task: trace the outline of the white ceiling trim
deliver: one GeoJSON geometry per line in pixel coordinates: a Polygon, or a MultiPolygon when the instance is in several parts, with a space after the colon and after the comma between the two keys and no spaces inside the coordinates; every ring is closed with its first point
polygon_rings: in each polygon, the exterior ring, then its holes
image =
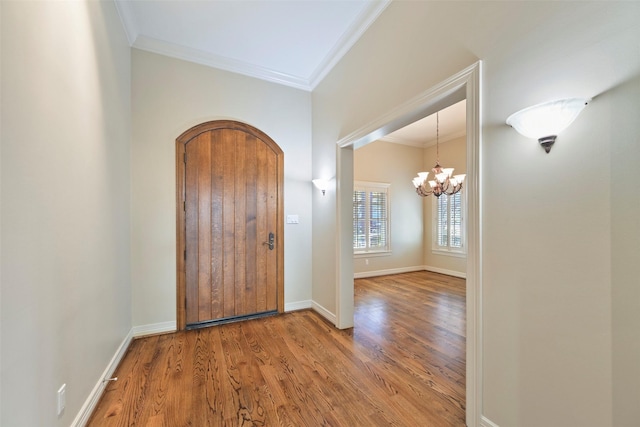
{"type": "Polygon", "coordinates": [[[153,38],[140,34],[138,28],[133,11],[128,1],[122,0],[115,0],[115,4],[127,36],[130,46],[143,50],[240,74],[296,88],[308,91],[313,90],[357,41],[393,0],[377,0],[369,2],[346,32],[342,35],[336,44],[310,76],[297,76],[272,70],[252,64],[153,38]]]}
{"type": "Polygon", "coordinates": [[[379,139],[381,141],[391,143],[404,145],[419,148],[424,148],[425,144],[421,142],[415,141],[410,141],[402,138],[398,138],[389,136],[386,136],[379,139]]]}
{"type": "Polygon", "coordinates": [[[139,33],[137,26],[135,22],[135,18],[129,2],[121,0],[115,0],[114,2],[122,23],[130,46],[134,46],[133,45],[137,38],[139,33]]]}
{"type": "Polygon", "coordinates": [[[392,0],[379,0],[369,2],[354,21],[352,26],[343,34],[334,47],[328,54],[312,74],[310,80],[311,84],[310,86],[313,90],[340,60],[353,46],[364,33],[388,6],[392,0]]]}
{"type": "Polygon", "coordinates": [[[282,73],[234,59],[213,54],[199,50],[167,42],[142,35],[139,35],[133,45],[133,47],[143,50],[207,66],[248,76],[309,91],[311,90],[308,80],[284,73],[282,73]]]}
{"type": "MultiPolygon", "coordinates": [[[[436,139],[431,139],[424,142],[412,141],[400,138],[388,136],[380,138],[381,141],[398,144],[421,148],[425,148],[436,145],[436,139]]],[[[452,133],[440,138],[438,142],[441,144],[466,136],[466,130],[456,132],[452,133]]]]}

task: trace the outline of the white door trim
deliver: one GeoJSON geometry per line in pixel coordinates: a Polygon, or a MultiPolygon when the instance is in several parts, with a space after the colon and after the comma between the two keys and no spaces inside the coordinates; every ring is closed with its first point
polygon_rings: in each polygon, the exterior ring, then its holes
{"type": "Polygon", "coordinates": [[[465,181],[467,190],[467,246],[466,316],[467,322],[466,351],[466,423],[468,427],[480,427],[482,414],[482,288],[481,171],[481,61],[469,67],[414,98],[372,121],[341,139],[337,143],[337,229],[336,326],[341,329],[352,327],[354,310],[353,303],[352,207],[353,181],[353,148],[364,145],[456,102],[466,98],[467,156],[467,177],[465,181]]]}

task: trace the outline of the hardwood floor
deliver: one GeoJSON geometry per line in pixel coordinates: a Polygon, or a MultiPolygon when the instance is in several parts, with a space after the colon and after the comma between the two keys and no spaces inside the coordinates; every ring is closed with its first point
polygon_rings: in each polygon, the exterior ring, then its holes
{"type": "Polygon", "coordinates": [[[89,422],[89,426],[360,426],[465,426],[465,280],[427,272],[418,272],[355,280],[355,329],[339,331],[313,311],[307,310],[271,317],[183,332],[148,337],[134,340],[115,374],[120,379],[108,385],[89,422]]]}

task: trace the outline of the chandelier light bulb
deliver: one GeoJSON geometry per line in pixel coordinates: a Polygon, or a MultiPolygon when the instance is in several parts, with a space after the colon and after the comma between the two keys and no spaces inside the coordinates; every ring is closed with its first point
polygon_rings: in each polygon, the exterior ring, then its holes
{"type": "Polygon", "coordinates": [[[465,175],[463,174],[452,177],[454,168],[442,168],[439,163],[439,116],[436,112],[436,164],[432,170],[435,179],[428,180],[429,172],[419,172],[417,177],[413,178],[412,182],[418,195],[424,197],[432,194],[438,197],[443,194],[451,195],[461,191],[465,175]]]}

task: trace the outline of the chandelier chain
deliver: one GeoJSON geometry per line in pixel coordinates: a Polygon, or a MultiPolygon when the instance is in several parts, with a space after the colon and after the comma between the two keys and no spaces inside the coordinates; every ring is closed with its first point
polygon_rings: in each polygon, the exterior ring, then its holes
{"type": "Polygon", "coordinates": [[[412,180],[418,194],[423,197],[433,194],[436,198],[443,194],[450,195],[457,193],[462,189],[463,182],[465,178],[465,174],[452,176],[454,168],[441,168],[439,161],[439,112],[436,112],[436,164],[432,170],[434,176],[434,180],[428,180],[428,172],[420,172],[417,177],[412,180]]]}
{"type": "Polygon", "coordinates": [[[439,164],[439,112],[437,112],[436,115],[436,145],[437,157],[436,155],[437,160],[437,164],[439,164]]]}

